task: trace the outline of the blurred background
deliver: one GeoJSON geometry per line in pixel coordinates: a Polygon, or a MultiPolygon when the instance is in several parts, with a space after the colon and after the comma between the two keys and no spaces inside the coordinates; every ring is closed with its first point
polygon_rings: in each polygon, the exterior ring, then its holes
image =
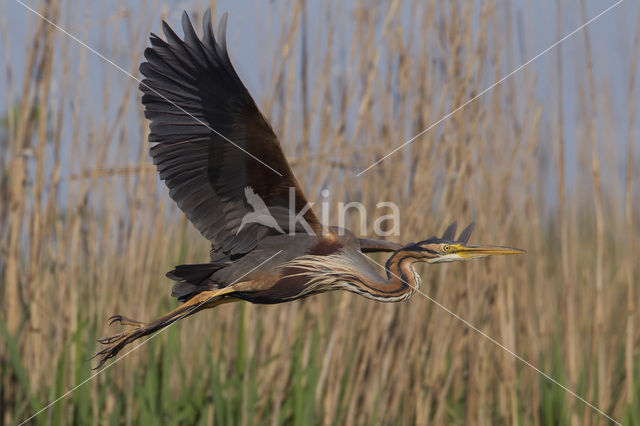
{"type": "MultiPolygon", "coordinates": [[[[330,203],[361,201],[372,213],[380,200],[401,206],[401,242],[420,240],[442,231],[453,220],[478,223],[472,241],[510,245],[528,250],[524,256],[421,268],[425,293],[621,422],[640,426],[640,316],[635,312],[639,296],[640,183],[637,70],[640,34],[639,3],[626,0],[360,177],[359,172],[614,4],[614,0],[328,1],[295,0],[190,2],[29,0],[25,3],[136,77],[150,31],[160,34],[163,18],[180,34],[180,12],[187,9],[199,31],[202,13],[210,5],[216,20],[229,10],[228,45],[236,69],[276,132],[309,199],[319,201],[322,189],[330,189],[330,203]]],[[[98,347],[96,338],[114,333],[105,320],[114,313],[149,320],[175,306],[165,274],[175,264],[208,261],[208,246],[172,203],[148,159],[147,131],[136,81],[13,0],[0,1],[0,262],[0,419],[8,425],[21,422],[93,374],[89,358],[98,347]]],[[[418,293],[405,304],[380,304],[347,293],[332,293],[282,305],[229,304],[179,322],[31,420],[37,424],[608,424],[607,419],[418,293]]],[[[337,209],[330,209],[332,223],[337,223],[337,209]]],[[[348,226],[360,230],[357,215],[348,226]]],[[[364,227],[373,236],[373,219],[364,227]]]]}

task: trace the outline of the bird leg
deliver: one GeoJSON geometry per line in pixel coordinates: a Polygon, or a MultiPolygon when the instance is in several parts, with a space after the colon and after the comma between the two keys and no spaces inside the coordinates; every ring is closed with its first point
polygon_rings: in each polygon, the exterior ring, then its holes
{"type": "Polygon", "coordinates": [[[114,315],[109,320],[109,326],[116,322],[123,325],[133,327],[133,329],[111,336],[100,339],[97,342],[108,346],[93,355],[92,359],[98,357],[100,358],[99,362],[95,369],[99,369],[107,360],[114,357],[128,344],[140,338],[153,333],[185,317],[205,309],[209,309],[222,304],[240,300],[227,296],[235,291],[230,286],[222,289],[201,292],[186,302],[164,315],[151,322],[146,323],[128,318],[121,315],[114,315]]]}

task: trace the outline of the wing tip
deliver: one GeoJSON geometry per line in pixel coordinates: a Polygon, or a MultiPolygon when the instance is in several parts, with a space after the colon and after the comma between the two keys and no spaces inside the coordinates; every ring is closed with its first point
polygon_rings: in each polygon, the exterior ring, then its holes
{"type": "Polygon", "coordinates": [[[226,38],[227,28],[228,16],[228,12],[224,12],[218,23],[216,31],[216,38],[222,52],[227,53],[227,45],[226,38]]]}
{"type": "Polygon", "coordinates": [[[183,10],[182,14],[181,15],[181,25],[183,29],[183,36],[186,37],[189,33],[193,32],[193,27],[190,19],[188,14],[186,10],[183,10]]]}

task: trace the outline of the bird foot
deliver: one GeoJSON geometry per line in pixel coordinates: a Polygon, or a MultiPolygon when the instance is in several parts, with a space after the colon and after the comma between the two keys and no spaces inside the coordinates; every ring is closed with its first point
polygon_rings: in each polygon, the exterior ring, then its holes
{"type": "Polygon", "coordinates": [[[146,323],[128,318],[121,315],[114,315],[108,319],[109,323],[110,326],[117,322],[118,323],[125,326],[131,326],[136,328],[140,328],[146,325],[146,323]]]}
{"type": "Polygon", "coordinates": [[[100,358],[98,365],[93,369],[99,369],[107,360],[116,356],[123,347],[141,337],[145,336],[151,332],[148,328],[148,324],[140,321],[135,320],[119,315],[113,315],[109,320],[109,326],[117,322],[125,326],[133,327],[133,329],[100,339],[97,340],[101,344],[106,345],[106,347],[100,351],[96,352],[90,359],[100,358]]]}

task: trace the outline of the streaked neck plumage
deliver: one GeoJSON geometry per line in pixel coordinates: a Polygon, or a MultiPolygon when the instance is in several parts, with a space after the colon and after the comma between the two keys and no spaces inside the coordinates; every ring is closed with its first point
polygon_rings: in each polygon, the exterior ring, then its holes
{"type": "Polygon", "coordinates": [[[419,275],[411,264],[418,262],[428,262],[431,256],[423,251],[411,250],[405,248],[394,253],[385,263],[386,277],[373,273],[365,274],[359,273],[361,262],[368,262],[365,255],[359,252],[348,255],[341,254],[325,256],[308,255],[297,258],[287,263],[287,267],[292,268],[291,271],[295,271],[295,276],[306,276],[308,280],[303,292],[293,298],[299,298],[318,293],[335,290],[346,290],[370,299],[385,302],[395,302],[405,300],[412,296],[414,292],[420,288],[422,282],[419,275]]]}
{"type": "Polygon", "coordinates": [[[412,296],[420,288],[422,281],[420,276],[412,265],[417,262],[427,262],[429,255],[423,252],[403,249],[394,253],[387,261],[385,266],[386,272],[386,279],[382,277],[376,281],[369,280],[362,277],[356,277],[351,281],[346,289],[359,294],[367,298],[379,301],[388,302],[395,302],[405,300],[412,296]]]}

